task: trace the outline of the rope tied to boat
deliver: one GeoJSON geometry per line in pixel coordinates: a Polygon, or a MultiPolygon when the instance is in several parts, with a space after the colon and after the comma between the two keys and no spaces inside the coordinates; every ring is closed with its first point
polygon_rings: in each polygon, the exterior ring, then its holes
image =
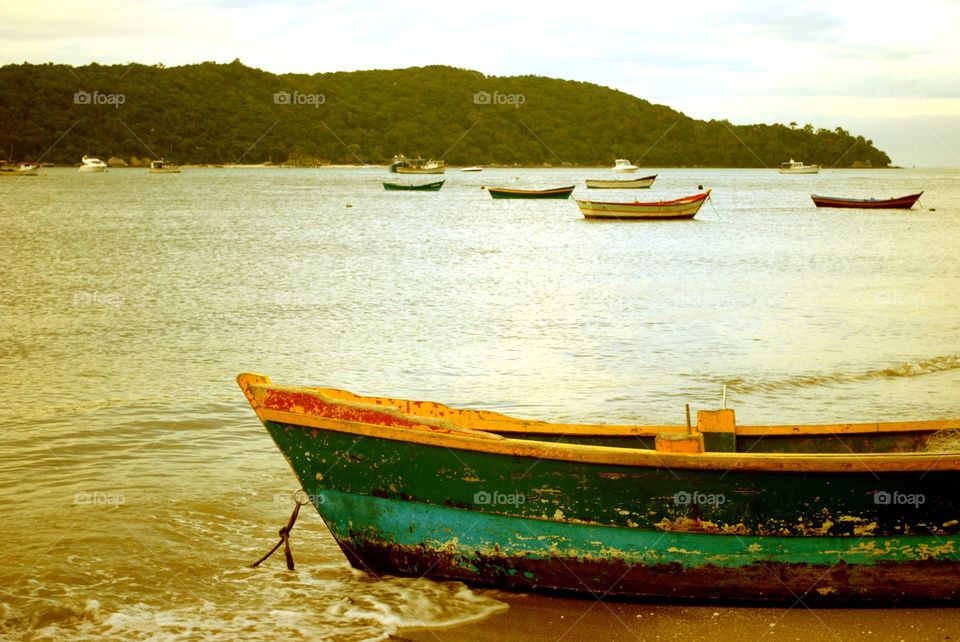
{"type": "Polygon", "coordinates": [[[301,489],[296,491],[293,495],[295,506],[286,526],[279,529],[280,541],[265,555],[251,565],[251,568],[256,568],[273,554],[283,544],[287,568],[292,571],[295,567],[289,541],[290,537],[290,533],[296,522],[301,506],[305,505],[309,500],[309,496],[301,489]]]}

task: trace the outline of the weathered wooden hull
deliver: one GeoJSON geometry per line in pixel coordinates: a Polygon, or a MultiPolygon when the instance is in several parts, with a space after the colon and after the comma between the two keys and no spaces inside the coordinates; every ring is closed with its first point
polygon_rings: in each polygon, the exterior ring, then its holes
{"type": "Polygon", "coordinates": [[[951,557],[955,539],[947,547],[937,537],[867,538],[795,538],[720,536],[573,524],[539,519],[520,519],[453,508],[326,491],[318,509],[351,565],[366,572],[463,581],[471,584],[530,591],[555,591],[605,597],[794,604],[800,599],[809,606],[955,601],[960,583],[960,566],[951,557]],[[903,550],[921,548],[945,553],[916,563],[890,559],[878,561],[875,551],[889,547],[903,550]]]}
{"type": "MultiPolygon", "coordinates": [[[[431,403],[355,397],[341,391],[278,387],[257,375],[240,375],[241,387],[352,565],[369,572],[431,577],[524,590],[557,590],[601,596],[767,601],[813,605],[954,601],[960,598],[960,510],[954,498],[960,489],[960,454],[876,454],[780,455],[726,452],[688,454],[511,439],[467,427],[485,422],[506,432],[543,431],[550,425],[475,411],[459,411],[431,403]]],[[[557,426],[576,434],[583,426],[557,426]]],[[[941,424],[918,427],[929,432],[941,424]]]]}
{"type": "Polygon", "coordinates": [[[613,180],[591,179],[584,180],[586,187],[592,189],[639,189],[650,188],[656,179],[656,175],[633,179],[613,180]]]}
{"type": "Polygon", "coordinates": [[[418,185],[407,185],[394,183],[384,182],[383,187],[389,191],[439,191],[443,186],[445,181],[439,181],[431,183],[418,185]]]}
{"type": "Polygon", "coordinates": [[[896,198],[884,199],[854,199],[813,195],[811,197],[816,206],[822,208],[845,208],[868,209],[911,209],[921,196],[923,192],[896,198]]]}
{"type": "Polygon", "coordinates": [[[612,202],[577,200],[577,204],[584,217],[588,219],[653,220],[693,219],[710,194],[710,189],[701,194],[668,201],[654,202],[612,202]]]}
{"type": "Polygon", "coordinates": [[[498,188],[490,187],[486,188],[493,199],[565,199],[569,198],[576,186],[566,186],[564,187],[542,190],[526,190],[506,188],[498,188]]]}

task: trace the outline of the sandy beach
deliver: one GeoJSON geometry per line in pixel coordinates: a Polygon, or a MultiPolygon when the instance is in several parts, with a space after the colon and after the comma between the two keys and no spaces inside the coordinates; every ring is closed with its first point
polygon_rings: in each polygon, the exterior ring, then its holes
{"type": "Polygon", "coordinates": [[[800,603],[792,607],[742,607],[699,605],[684,606],[602,601],[494,591],[478,591],[507,603],[511,606],[479,622],[443,629],[404,629],[391,639],[424,642],[456,642],[523,640],[529,642],[541,642],[609,640],[771,640],[817,642],[858,640],[911,642],[954,640],[960,638],[960,610],[947,608],[809,609],[800,603]]]}

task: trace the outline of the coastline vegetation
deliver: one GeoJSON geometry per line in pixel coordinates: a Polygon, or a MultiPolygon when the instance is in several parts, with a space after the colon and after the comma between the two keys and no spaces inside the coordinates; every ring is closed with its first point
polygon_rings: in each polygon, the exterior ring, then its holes
{"type": "Polygon", "coordinates": [[[794,123],[735,125],[726,120],[699,121],[674,110],[613,89],[589,83],[534,76],[498,77],[446,66],[313,74],[272,74],[235,61],[227,65],[210,62],[167,68],[162,65],[105,65],[19,64],[0,67],[0,147],[3,157],[76,165],[84,154],[138,161],[160,157],[186,164],[262,163],[303,165],[388,163],[395,154],[443,159],[450,165],[605,166],[624,157],[644,167],[775,167],[790,158],[831,167],[888,167],[891,159],[868,140],[838,127],[827,129],[794,123]]]}

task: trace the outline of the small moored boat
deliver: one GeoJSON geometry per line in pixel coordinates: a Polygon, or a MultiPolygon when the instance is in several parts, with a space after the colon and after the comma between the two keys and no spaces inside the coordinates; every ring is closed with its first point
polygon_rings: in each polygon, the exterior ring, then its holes
{"type": "Polygon", "coordinates": [[[151,161],[149,173],[161,174],[176,173],[180,173],[181,169],[179,166],[170,164],[162,159],[151,161]]]}
{"type": "Polygon", "coordinates": [[[402,155],[396,155],[389,168],[390,172],[405,174],[443,174],[446,168],[444,160],[428,160],[421,158],[409,159],[402,155]]]}
{"type": "Polygon", "coordinates": [[[631,179],[610,180],[594,179],[585,179],[586,188],[597,189],[641,189],[651,187],[657,175],[652,175],[646,177],[631,179]]]}
{"type": "Polygon", "coordinates": [[[575,201],[584,217],[588,219],[647,220],[692,219],[698,212],[702,205],[710,197],[711,190],[709,189],[702,193],[672,200],[649,202],[611,202],[580,200],[575,201]]]}
{"type": "Polygon", "coordinates": [[[472,166],[468,167],[465,167],[460,170],[463,172],[478,172],[482,171],[483,168],[479,166],[472,166]]]}
{"type": "Polygon", "coordinates": [[[830,208],[884,209],[911,209],[921,196],[923,192],[900,197],[892,197],[888,199],[858,199],[812,195],[810,196],[817,207],[830,208]]]}
{"type": "Polygon", "coordinates": [[[806,165],[802,162],[791,159],[787,162],[781,163],[778,170],[782,174],[814,174],[819,173],[820,165],[806,165]]]}
{"type": "Polygon", "coordinates": [[[424,184],[414,185],[383,182],[383,187],[389,191],[437,191],[441,189],[445,181],[440,181],[424,184]]]}
{"type": "Polygon", "coordinates": [[[356,395],[340,389],[276,385],[266,376],[247,373],[236,380],[351,565],[366,572],[461,581],[516,590],[574,592],[595,597],[714,600],[816,605],[960,602],[960,502],[960,454],[954,445],[960,420],[828,425],[740,426],[732,409],[698,411],[695,424],[666,426],[559,424],[516,418],[485,410],[461,410],[430,402],[356,395]]]}
{"type": "Polygon", "coordinates": [[[633,172],[639,169],[636,165],[632,164],[628,159],[616,159],[615,164],[612,170],[616,172],[625,172],[623,173],[633,172]]]}
{"type": "Polygon", "coordinates": [[[82,164],[77,170],[83,173],[101,173],[107,171],[108,167],[106,163],[98,158],[84,155],[82,158],[82,164]]]}
{"type": "Polygon", "coordinates": [[[24,162],[16,163],[8,161],[0,161],[0,176],[38,176],[40,165],[36,163],[28,162],[24,162]]]}
{"type": "Polygon", "coordinates": [[[494,199],[567,199],[575,189],[574,185],[555,188],[536,190],[491,187],[485,187],[494,199]]]}

